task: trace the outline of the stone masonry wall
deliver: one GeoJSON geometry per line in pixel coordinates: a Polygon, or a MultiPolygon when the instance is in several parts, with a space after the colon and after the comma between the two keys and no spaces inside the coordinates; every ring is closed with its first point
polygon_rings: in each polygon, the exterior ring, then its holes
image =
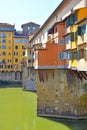
{"type": "Polygon", "coordinates": [[[38,70],[36,71],[37,83],[37,113],[38,115],[47,116],[61,117],[72,118],[77,118],[75,117],[82,118],[87,117],[87,96],[84,97],[83,95],[86,95],[86,90],[84,89],[84,85],[87,84],[87,81],[83,79],[81,80],[76,72],[73,73],[72,71],[63,69],[56,69],[52,70],[48,69],[50,70],[38,70]],[[83,97],[85,98],[80,98],[83,97]]]}

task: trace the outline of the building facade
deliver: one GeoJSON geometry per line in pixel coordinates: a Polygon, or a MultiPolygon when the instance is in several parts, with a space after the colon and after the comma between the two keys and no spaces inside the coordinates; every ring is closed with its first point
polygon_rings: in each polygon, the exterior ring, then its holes
{"type": "Polygon", "coordinates": [[[22,80],[22,69],[20,65],[21,61],[20,56],[21,58],[24,54],[25,56],[25,51],[24,47],[25,49],[28,45],[28,37],[26,35],[22,34],[18,34],[16,30],[15,31],[15,26],[10,24],[4,23],[0,23],[0,80],[22,80]]]}
{"type": "Polygon", "coordinates": [[[30,23],[26,23],[21,26],[24,34],[28,34],[29,36],[32,35],[37,34],[35,33],[39,30],[40,26],[40,25],[33,22],[28,22],[30,23]]]}
{"type": "Polygon", "coordinates": [[[71,0],[63,0],[60,4],[47,20],[39,30],[33,37],[30,41],[31,45],[30,45],[34,55],[33,56],[34,61],[33,66],[36,71],[36,75],[37,97],[37,114],[41,116],[49,116],[67,118],[87,118],[87,65],[87,43],[86,37],[87,33],[86,20],[87,1],[85,0],[79,0],[75,1],[71,0]]]}

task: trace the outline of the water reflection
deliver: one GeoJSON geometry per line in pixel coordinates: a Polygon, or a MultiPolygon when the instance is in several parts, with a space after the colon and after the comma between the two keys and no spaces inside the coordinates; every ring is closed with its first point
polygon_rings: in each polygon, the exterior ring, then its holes
{"type": "Polygon", "coordinates": [[[61,123],[69,127],[70,129],[71,130],[87,130],[87,119],[80,120],[66,119],[50,118],[46,118],[49,120],[55,121],[56,122],[61,123]]]}

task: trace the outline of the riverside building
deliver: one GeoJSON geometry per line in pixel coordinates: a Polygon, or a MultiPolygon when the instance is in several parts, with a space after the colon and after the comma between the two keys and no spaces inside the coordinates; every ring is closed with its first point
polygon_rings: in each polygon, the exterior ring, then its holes
{"type": "MultiPolygon", "coordinates": [[[[85,0],[75,0],[77,1],[69,0],[63,0],[60,4],[55,10],[49,17],[39,30],[33,37],[30,41],[30,47],[29,47],[32,51],[33,52],[33,56],[31,59],[33,62],[32,66],[35,71],[37,92],[37,114],[41,116],[49,116],[67,118],[72,118],[76,119],[83,118],[87,118],[87,65],[87,13],[86,15],[87,7],[87,1],[85,0]]],[[[29,59],[29,54],[28,57],[29,59]]]]}
{"type": "Polygon", "coordinates": [[[9,80],[13,81],[18,80],[22,80],[22,69],[20,65],[21,61],[20,57],[24,56],[25,55],[25,51],[24,47],[25,49],[28,45],[28,36],[23,34],[21,31],[21,33],[16,31],[15,28],[15,26],[7,23],[0,23],[0,80],[9,80]]]}

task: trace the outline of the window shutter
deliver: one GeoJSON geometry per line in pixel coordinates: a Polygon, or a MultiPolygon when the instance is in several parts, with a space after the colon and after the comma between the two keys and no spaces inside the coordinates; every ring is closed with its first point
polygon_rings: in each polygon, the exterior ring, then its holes
{"type": "Polygon", "coordinates": [[[74,32],[71,32],[71,42],[75,41],[74,40],[74,32]]]}
{"type": "Polygon", "coordinates": [[[81,31],[81,32],[83,36],[86,32],[86,24],[84,24],[83,26],[82,24],[81,31]]]}
{"type": "Polygon", "coordinates": [[[76,59],[79,60],[80,58],[80,50],[77,50],[76,55],[76,59]]]}
{"type": "Polygon", "coordinates": [[[78,17],[77,12],[74,16],[74,23],[78,21],[78,17]]]}
{"type": "Polygon", "coordinates": [[[81,27],[78,27],[77,33],[80,37],[81,35],[81,27]]]}
{"type": "Polygon", "coordinates": [[[72,60],[72,53],[70,52],[67,53],[67,58],[68,60],[72,60]]]}
{"type": "Polygon", "coordinates": [[[73,23],[73,16],[71,14],[70,19],[70,25],[73,25],[74,21],[73,23]]]}

